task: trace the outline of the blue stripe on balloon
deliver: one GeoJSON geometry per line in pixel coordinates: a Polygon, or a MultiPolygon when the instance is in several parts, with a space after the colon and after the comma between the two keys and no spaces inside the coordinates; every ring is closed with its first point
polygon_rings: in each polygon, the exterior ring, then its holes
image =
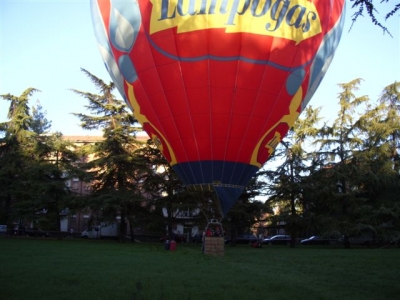
{"type": "Polygon", "coordinates": [[[306,72],[304,69],[300,68],[295,70],[289,75],[289,76],[286,81],[286,89],[289,95],[293,95],[297,92],[301,85],[303,81],[306,74],[306,72]]]}
{"type": "Polygon", "coordinates": [[[121,72],[126,81],[132,83],[137,80],[138,76],[133,64],[129,56],[127,55],[122,55],[119,59],[118,64],[121,72]]]}
{"type": "Polygon", "coordinates": [[[149,42],[154,48],[156,50],[163,55],[169,58],[177,61],[188,62],[195,62],[203,60],[208,59],[219,61],[238,61],[236,60],[242,61],[253,64],[267,65],[282,70],[290,72],[299,68],[304,68],[312,62],[314,58],[311,58],[310,60],[299,66],[292,67],[288,67],[272,62],[268,60],[257,60],[242,56],[218,56],[207,54],[201,56],[193,57],[181,57],[167,52],[159,47],[151,38],[148,33],[147,36],[149,42]]]}
{"type": "Polygon", "coordinates": [[[229,211],[235,203],[236,201],[240,196],[243,191],[243,188],[225,187],[219,186],[215,186],[214,188],[220,203],[220,205],[223,216],[226,216],[229,211]]]}
{"type": "Polygon", "coordinates": [[[172,166],[173,169],[182,180],[186,186],[199,187],[208,187],[216,194],[219,201],[219,205],[221,209],[221,213],[225,216],[237,200],[252,177],[254,176],[258,169],[258,167],[248,164],[238,162],[220,161],[214,161],[207,160],[201,161],[179,163],[172,166]]]}
{"type": "Polygon", "coordinates": [[[255,166],[248,164],[238,162],[222,161],[214,161],[207,160],[203,161],[186,162],[173,165],[173,169],[184,182],[185,185],[200,185],[204,184],[227,185],[235,186],[243,188],[247,185],[248,181],[252,178],[259,168],[255,166]]]}

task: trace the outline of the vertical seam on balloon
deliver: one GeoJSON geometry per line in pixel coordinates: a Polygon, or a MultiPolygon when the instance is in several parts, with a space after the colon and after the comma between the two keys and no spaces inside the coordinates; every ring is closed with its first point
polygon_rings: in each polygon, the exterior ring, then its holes
{"type": "MultiPolygon", "coordinates": [[[[243,138],[240,144],[240,146],[237,152],[234,166],[231,176],[230,180],[229,181],[231,182],[234,176],[236,167],[237,167],[237,163],[239,159],[245,140],[245,138],[244,138],[243,138]]],[[[262,80],[260,80],[260,83],[258,89],[257,96],[253,105],[252,111],[251,112],[249,116],[249,120],[251,118],[256,106],[255,104],[256,104],[258,100],[258,96],[261,85],[262,80]]],[[[248,120],[247,125],[247,127],[244,134],[244,137],[246,137],[249,129],[249,125],[250,123],[248,120]]],[[[245,172],[245,169],[247,168],[242,168],[242,172],[241,170],[240,175],[236,177],[241,178],[245,172]]],[[[266,68],[268,64],[265,64],[264,66],[264,70],[263,75],[264,75],[266,68]]],[[[249,162],[245,161],[247,162],[242,162],[248,164],[249,162]]],[[[243,34],[241,34],[241,39],[243,36],[243,34]]],[[[254,15],[253,18],[250,20],[254,20],[254,15]]],[[[243,49],[241,49],[240,54],[242,50],[243,49]]],[[[238,62],[240,61],[242,60],[238,60],[238,62]]],[[[239,44],[242,45],[242,43],[239,44]]],[[[238,56],[241,57],[241,55],[238,56]]]]}
{"type": "MultiPolygon", "coordinates": [[[[228,128],[228,134],[230,134],[233,116],[233,111],[234,105],[237,100],[237,90],[238,76],[240,60],[237,60],[236,69],[236,74],[234,88],[232,98],[233,96],[233,102],[232,100],[231,107],[230,120],[228,128]]],[[[237,164],[237,160],[235,160],[229,181],[228,183],[231,183],[235,173],[235,171],[237,164]]],[[[242,53],[243,47],[242,45],[243,33],[240,33],[240,43],[239,41],[240,48],[239,53],[242,53]]],[[[228,138],[227,141],[225,145],[225,150],[224,161],[226,161],[226,154],[228,150],[228,146],[229,140],[228,138]]],[[[222,175],[224,175],[225,167],[225,162],[223,165],[222,175]]],[[[240,155],[240,151],[238,151],[237,157],[241,156],[240,155]]]]}
{"type": "MultiPolygon", "coordinates": [[[[214,159],[213,142],[212,144],[213,136],[213,132],[212,127],[213,129],[212,108],[211,86],[211,72],[210,61],[210,57],[207,57],[207,66],[208,74],[207,79],[208,89],[208,95],[209,117],[209,142],[210,150],[211,172],[211,179],[215,178],[214,177],[214,159]]],[[[209,23],[209,19],[207,14],[207,53],[210,53],[210,44],[209,23]]]]}
{"type": "MultiPolygon", "coordinates": [[[[213,148],[213,143],[211,142],[213,137],[212,134],[212,112],[211,107],[212,109],[211,102],[211,88],[210,75],[211,77],[210,70],[210,57],[207,57],[207,80],[208,88],[207,86],[208,96],[207,94],[208,100],[208,109],[209,107],[208,116],[208,120],[210,124],[209,142],[210,148],[210,160],[212,165],[211,170],[211,178],[214,178],[214,170],[213,163],[214,165],[213,148]]],[[[208,14],[207,16],[207,53],[210,53],[210,40],[209,21],[208,14]]],[[[201,170],[203,178],[203,182],[205,182],[204,177],[203,171],[203,167],[201,167],[201,170]]]]}
{"type": "MultiPolygon", "coordinates": [[[[167,97],[165,93],[164,86],[161,80],[161,78],[157,68],[157,66],[152,50],[152,45],[153,44],[149,43],[149,47],[150,53],[152,57],[153,64],[153,68],[154,68],[158,76],[157,77],[162,87],[164,99],[167,100],[167,97]]],[[[159,123],[161,128],[158,128],[165,134],[162,134],[166,137],[167,137],[165,129],[161,123],[159,123]]],[[[173,117],[173,115],[169,104],[168,101],[166,101],[167,105],[169,109],[170,116],[173,117]]],[[[146,40],[147,39],[151,38],[149,37],[151,36],[144,32],[146,40]]],[[[179,131],[177,127],[175,122],[174,121],[174,126],[176,131],[179,133],[179,131]]],[[[143,91],[146,95],[148,99],[150,99],[146,91],[143,88],[143,91]]],[[[149,106],[153,109],[154,115],[157,115],[154,110],[152,105],[149,106]]],[[[145,29],[143,26],[143,31],[145,31],[145,29]]],[[[177,159],[177,164],[179,164],[179,162],[177,159]]],[[[182,148],[183,148],[182,142],[181,144],[182,148]]],[[[169,142],[167,138],[168,143],[170,143],[170,140],[169,142]]],[[[186,178],[187,180],[187,176],[185,176],[186,178]]],[[[187,153],[185,152],[184,152],[185,154],[187,153]]]]}
{"type": "MultiPolygon", "coordinates": [[[[190,119],[192,136],[197,153],[197,157],[200,158],[199,149],[197,139],[194,133],[194,128],[192,116],[190,113],[189,105],[187,99],[188,101],[187,93],[182,71],[181,65],[181,61],[179,60],[178,59],[179,69],[180,69],[182,85],[183,87],[186,100],[185,103],[187,111],[189,112],[188,115],[190,119]]],[[[179,52],[179,48],[177,44],[176,37],[178,33],[174,34],[174,41],[176,50],[178,54],[178,57],[180,57],[179,52]]],[[[196,172],[192,169],[192,164],[188,164],[189,167],[192,173],[193,178],[195,178],[195,176],[196,172]]],[[[186,161],[189,162],[188,156],[187,155],[185,150],[184,152],[186,156],[186,161]]],[[[183,149],[187,147],[183,147],[183,143],[181,141],[183,149]]],[[[202,173],[203,182],[204,181],[204,177],[202,173]]]]}
{"type": "MultiPolygon", "coordinates": [[[[182,151],[186,157],[186,161],[189,161],[186,153],[185,148],[182,142],[181,136],[177,126],[176,127],[175,117],[172,113],[171,107],[169,101],[166,101],[166,103],[169,109],[176,131],[177,132],[179,137],[179,141],[181,145],[181,148],[185,151],[182,151]]],[[[175,38],[177,33],[175,34],[174,32],[174,42],[176,51],[178,54],[178,48],[176,42],[176,38],[175,38]]],[[[165,99],[167,100],[168,99],[165,93],[164,85],[161,80],[160,80],[163,90],[165,99]]],[[[193,179],[195,173],[192,169],[191,165],[189,164],[188,163],[193,179]]],[[[191,181],[187,179],[191,177],[185,172],[184,175],[186,179],[187,183],[191,181]]],[[[180,70],[181,70],[180,61],[178,61],[180,70]]],[[[182,163],[182,162],[177,160],[177,164],[182,163]]],[[[148,33],[148,39],[150,39],[150,35],[148,33]]],[[[158,75],[158,71],[156,67],[157,73],[158,75]]],[[[181,80],[183,81],[182,77],[181,80]]],[[[157,51],[156,48],[155,51],[157,51]]]]}
{"type": "MultiPolygon", "coordinates": [[[[255,110],[256,105],[259,101],[260,97],[260,92],[264,76],[265,76],[267,67],[270,65],[266,64],[265,63],[263,74],[258,87],[257,94],[253,107],[250,114],[249,113],[249,118],[252,118],[253,115],[255,110]]],[[[240,152],[243,147],[245,140],[243,139],[240,145],[239,150],[236,157],[239,157],[240,152]]],[[[250,122],[247,122],[246,131],[245,129],[244,136],[247,136],[250,126],[250,122]]],[[[264,123],[268,123],[269,118],[272,112],[270,110],[270,114],[266,119],[264,123]]],[[[273,49],[273,40],[271,44],[270,50],[273,49]]],[[[240,176],[240,177],[243,176],[244,168],[241,175],[240,176]]],[[[269,62],[270,55],[268,55],[268,60],[269,62]]],[[[250,164],[251,160],[249,162],[245,162],[249,164],[250,164]]],[[[268,51],[268,53],[271,53],[271,51],[268,51]]],[[[259,135],[262,136],[262,135],[263,134],[259,135]]],[[[236,161],[238,160],[237,158],[236,161]]]]}

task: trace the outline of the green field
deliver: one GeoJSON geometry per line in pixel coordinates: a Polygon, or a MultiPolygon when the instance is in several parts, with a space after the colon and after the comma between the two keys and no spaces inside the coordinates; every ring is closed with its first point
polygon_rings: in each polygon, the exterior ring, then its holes
{"type": "Polygon", "coordinates": [[[177,251],[166,251],[162,243],[119,243],[111,241],[37,239],[33,238],[12,238],[0,237],[0,299],[5,300],[21,299],[50,300],[69,299],[73,300],[84,299],[94,300],[111,299],[135,300],[142,299],[203,299],[208,300],[231,299],[333,299],[338,300],[353,299],[400,299],[400,248],[366,249],[348,249],[321,247],[300,247],[293,249],[283,246],[266,246],[258,250],[249,246],[225,247],[225,256],[221,257],[206,256],[201,253],[201,245],[178,244],[177,251]]]}

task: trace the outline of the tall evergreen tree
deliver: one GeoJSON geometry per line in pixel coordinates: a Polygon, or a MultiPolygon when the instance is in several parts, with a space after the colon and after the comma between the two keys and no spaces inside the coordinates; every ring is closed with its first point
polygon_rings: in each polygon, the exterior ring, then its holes
{"type": "Polygon", "coordinates": [[[32,131],[38,134],[43,134],[48,133],[51,128],[51,121],[47,120],[45,111],[43,111],[43,107],[41,105],[39,101],[37,101],[35,106],[32,106],[32,119],[30,127],[32,131]]]}
{"type": "Polygon", "coordinates": [[[1,167],[0,172],[0,194],[1,216],[2,222],[6,224],[11,228],[14,220],[23,217],[24,212],[18,209],[18,204],[28,199],[32,199],[32,195],[29,190],[28,171],[33,162],[32,154],[35,147],[34,138],[37,134],[30,130],[32,119],[28,103],[31,96],[39,90],[32,88],[28,88],[19,96],[8,94],[0,96],[2,99],[10,102],[9,110],[7,115],[8,121],[0,123],[0,130],[1,134],[0,141],[0,163],[1,167]]]}
{"type": "Polygon", "coordinates": [[[92,114],[88,115],[81,113],[74,114],[81,120],[82,129],[103,129],[103,140],[88,148],[88,154],[93,155],[93,159],[87,163],[86,168],[90,176],[92,191],[91,196],[92,200],[90,208],[95,211],[101,211],[102,220],[115,220],[116,216],[120,215],[121,222],[119,235],[121,240],[126,233],[126,219],[134,216],[136,210],[141,208],[145,202],[141,189],[141,176],[143,165],[132,153],[142,144],[134,137],[140,129],[137,122],[123,101],[117,99],[112,93],[115,87],[113,83],[106,83],[86,70],[82,69],[95,86],[100,94],[71,90],[89,101],[87,108],[92,114]]]}
{"type": "Polygon", "coordinates": [[[391,130],[390,137],[388,141],[390,145],[391,149],[391,158],[393,162],[395,171],[400,172],[400,155],[399,151],[400,143],[400,131],[398,126],[400,122],[400,82],[394,82],[384,88],[379,99],[380,103],[384,105],[385,109],[386,117],[384,120],[388,125],[391,130]]]}
{"type": "MultiPolygon", "coordinates": [[[[179,218],[183,212],[188,213],[199,212],[203,206],[205,196],[199,192],[188,190],[183,184],[152,140],[148,140],[148,144],[136,150],[135,155],[143,161],[143,165],[150,166],[154,166],[147,173],[143,179],[143,190],[149,198],[154,200],[154,208],[150,222],[149,219],[146,223],[161,224],[161,228],[167,228],[167,238],[172,239],[174,235],[173,228],[179,218]]],[[[193,220],[193,225],[201,226],[205,223],[203,215],[192,215],[193,220]]]]}
{"type": "MultiPolygon", "coordinates": [[[[230,239],[231,237],[230,245],[235,247],[238,234],[239,235],[244,235],[251,234],[255,226],[260,227],[265,218],[265,214],[271,214],[272,212],[269,207],[269,203],[267,204],[255,199],[256,197],[261,195],[263,189],[265,184],[263,180],[257,180],[262,176],[263,170],[260,170],[248,184],[238,199],[223,220],[224,230],[230,231],[230,239]]],[[[259,234],[264,234],[264,230],[261,226],[257,231],[252,233],[259,234]]]]}
{"type": "Polygon", "coordinates": [[[9,120],[0,124],[0,128],[4,135],[4,141],[7,141],[9,145],[13,146],[17,146],[23,143],[28,143],[30,138],[36,134],[31,131],[32,116],[31,115],[29,105],[29,99],[34,93],[40,91],[33,88],[28,88],[19,96],[15,96],[10,94],[0,95],[1,98],[5,100],[10,102],[10,104],[7,116],[9,120]]]}
{"type": "Polygon", "coordinates": [[[358,215],[358,228],[364,231],[368,231],[378,238],[392,239],[400,238],[399,232],[400,214],[399,216],[400,203],[398,200],[399,187],[400,188],[398,148],[398,135],[400,127],[400,119],[398,116],[398,94],[396,83],[385,87],[379,100],[380,104],[376,106],[369,106],[365,113],[362,115],[356,125],[363,140],[362,151],[356,152],[354,160],[357,166],[356,173],[352,180],[353,189],[356,188],[359,194],[365,200],[357,207],[358,215]]]}
{"type": "Polygon", "coordinates": [[[304,184],[304,180],[309,174],[307,163],[312,157],[308,153],[306,149],[308,144],[312,141],[308,140],[317,135],[316,125],[320,120],[319,113],[320,109],[315,109],[308,107],[304,113],[305,117],[298,120],[288,134],[274,153],[274,157],[280,157],[281,164],[274,171],[270,171],[269,175],[272,180],[270,188],[271,197],[267,201],[275,203],[275,207],[279,207],[279,214],[272,219],[277,224],[284,222],[287,230],[291,236],[291,247],[295,247],[295,242],[299,233],[303,231],[305,226],[302,214],[303,210],[304,184]]]}
{"type": "Polygon", "coordinates": [[[66,186],[65,181],[75,177],[83,178],[83,173],[80,167],[77,163],[79,154],[74,144],[64,139],[61,133],[55,133],[50,135],[41,135],[38,139],[35,154],[36,163],[31,168],[29,177],[35,196],[35,201],[31,205],[37,218],[37,222],[43,229],[54,230],[59,233],[58,237],[61,238],[61,225],[60,212],[68,208],[73,200],[69,190],[66,186]],[[42,211],[46,214],[37,214],[38,211],[42,211]]]}
{"type": "Polygon", "coordinates": [[[47,120],[39,102],[32,109],[32,114],[29,105],[29,99],[37,89],[29,88],[19,97],[8,94],[0,97],[11,102],[8,114],[9,121],[0,125],[4,136],[0,143],[0,158],[2,167],[0,173],[1,193],[1,202],[4,207],[4,217],[9,225],[19,219],[21,226],[24,219],[32,223],[37,227],[60,231],[60,210],[65,208],[67,204],[65,200],[68,193],[65,184],[65,174],[77,171],[72,165],[78,156],[72,151],[73,146],[64,141],[60,133],[52,134],[48,133],[51,127],[51,122],[47,120]]]}
{"type": "Polygon", "coordinates": [[[325,124],[320,133],[321,138],[318,141],[321,146],[320,154],[325,155],[329,165],[325,168],[331,168],[331,180],[337,184],[338,192],[336,199],[326,199],[340,204],[336,212],[340,216],[337,220],[337,224],[338,230],[344,234],[344,244],[346,248],[350,246],[348,238],[354,226],[354,220],[351,215],[352,210],[357,204],[356,192],[351,188],[353,175],[357,167],[353,162],[354,153],[361,150],[362,140],[355,124],[357,121],[357,110],[362,104],[366,104],[369,99],[367,96],[358,97],[353,93],[358,90],[361,83],[362,79],[355,79],[348,83],[338,84],[342,91],[339,95],[340,110],[337,117],[331,126],[325,124]]]}

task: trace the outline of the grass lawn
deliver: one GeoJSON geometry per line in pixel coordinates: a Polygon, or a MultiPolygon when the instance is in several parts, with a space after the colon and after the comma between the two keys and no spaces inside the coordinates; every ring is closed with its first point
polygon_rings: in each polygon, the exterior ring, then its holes
{"type": "Polygon", "coordinates": [[[85,299],[92,300],[115,299],[130,300],[177,299],[181,300],[264,299],[333,299],[337,300],[356,299],[368,300],[393,299],[400,299],[400,248],[366,249],[362,248],[350,249],[305,246],[292,249],[285,246],[265,246],[259,250],[248,246],[226,247],[224,257],[214,257],[201,254],[201,245],[178,244],[176,251],[166,251],[162,243],[118,243],[113,241],[71,240],[63,240],[31,238],[12,238],[0,237],[0,299],[9,300],[56,300],[65,299],[72,300],[85,299]]]}

